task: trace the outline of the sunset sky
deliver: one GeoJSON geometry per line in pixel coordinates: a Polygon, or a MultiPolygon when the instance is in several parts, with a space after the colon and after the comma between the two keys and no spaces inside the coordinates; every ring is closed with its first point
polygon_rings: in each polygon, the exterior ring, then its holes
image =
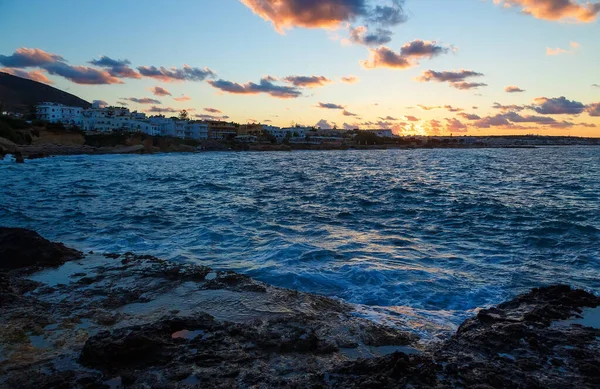
{"type": "Polygon", "coordinates": [[[90,101],[102,100],[112,105],[126,105],[133,110],[170,114],[185,108],[198,118],[220,118],[237,122],[255,121],[284,127],[292,123],[347,128],[392,128],[397,134],[530,134],[600,136],[600,0],[265,0],[93,1],[0,0],[0,71],[42,81],[90,101]]]}

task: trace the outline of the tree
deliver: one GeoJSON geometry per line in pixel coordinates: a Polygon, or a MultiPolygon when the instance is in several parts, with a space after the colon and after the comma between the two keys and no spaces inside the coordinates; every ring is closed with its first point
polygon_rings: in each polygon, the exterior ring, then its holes
{"type": "Polygon", "coordinates": [[[187,111],[187,110],[183,109],[185,110],[180,111],[179,115],[179,119],[182,120],[187,120],[189,119],[189,115],[187,111]]]}

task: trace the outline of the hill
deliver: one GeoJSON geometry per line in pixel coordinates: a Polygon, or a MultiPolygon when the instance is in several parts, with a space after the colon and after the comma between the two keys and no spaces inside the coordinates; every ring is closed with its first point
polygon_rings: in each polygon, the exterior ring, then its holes
{"type": "Polygon", "coordinates": [[[6,110],[25,113],[30,112],[32,107],[41,102],[56,102],[66,105],[87,108],[91,107],[90,103],[76,96],[45,84],[11,75],[0,71],[0,102],[6,110]]]}

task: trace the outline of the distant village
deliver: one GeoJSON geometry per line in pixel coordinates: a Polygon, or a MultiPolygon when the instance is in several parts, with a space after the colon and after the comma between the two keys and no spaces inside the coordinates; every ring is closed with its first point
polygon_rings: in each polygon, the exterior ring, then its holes
{"type": "Polygon", "coordinates": [[[191,120],[186,111],[181,111],[178,116],[168,117],[163,115],[147,116],[144,112],[131,111],[124,107],[105,106],[95,103],[88,109],[64,105],[52,102],[46,102],[36,105],[36,119],[51,123],[61,123],[67,127],[76,127],[89,134],[103,134],[117,132],[143,133],[151,136],[172,137],[199,141],[208,140],[231,140],[241,143],[250,143],[263,142],[305,145],[321,145],[325,144],[340,145],[350,143],[361,144],[361,138],[365,144],[395,144],[430,145],[457,144],[465,146],[498,147],[521,146],[558,145],[600,145],[600,138],[586,138],[563,136],[558,137],[530,135],[514,136],[401,136],[394,134],[391,129],[322,129],[317,127],[297,125],[283,128],[275,126],[257,123],[240,124],[231,122],[214,120],[191,120]]]}
{"type": "MultiPolygon", "coordinates": [[[[47,102],[37,105],[36,110],[37,119],[52,123],[61,123],[66,126],[77,126],[86,133],[136,132],[154,136],[166,136],[184,139],[203,140],[234,140],[240,142],[251,143],[266,139],[279,143],[287,142],[294,143],[312,143],[335,142],[340,141],[347,137],[350,132],[345,130],[331,129],[323,129],[298,125],[285,128],[270,125],[253,123],[245,124],[214,120],[189,120],[187,111],[181,111],[177,117],[166,117],[162,114],[148,117],[145,113],[136,111],[132,112],[128,109],[123,107],[106,107],[96,104],[88,109],[47,102]]],[[[395,137],[391,129],[369,129],[364,131],[383,138],[391,138],[395,137]]]]}

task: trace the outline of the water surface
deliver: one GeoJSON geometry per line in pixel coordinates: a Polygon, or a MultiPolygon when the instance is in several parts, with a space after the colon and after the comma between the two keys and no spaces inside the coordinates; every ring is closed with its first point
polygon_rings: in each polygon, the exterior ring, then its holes
{"type": "Polygon", "coordinates": [[[530,149],[318,151],[284,153],[216,153],[133,156],[69,156],[28,161],[24,164],[0,163],[0,225],[32,228],[47,237],[87,251],[148,253],[176,261],[190,261],[222,269],[232,269],[276,285],[341,298],[377,320],[388,321],[429,332],[458,325],[476,309],[500,302],[532,287],[560,282],[598,292],[600,288],[600,147],[563,147],[530,149]]]}

